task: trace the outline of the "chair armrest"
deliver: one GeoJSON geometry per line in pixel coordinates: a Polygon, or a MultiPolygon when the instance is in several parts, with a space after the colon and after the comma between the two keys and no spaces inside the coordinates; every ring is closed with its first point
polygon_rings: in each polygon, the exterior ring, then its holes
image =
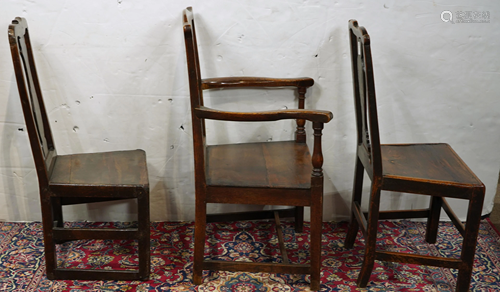
{"type": "Polygon", "coordinates": [[[216,120],[237,121],[245,121],[249,122],[258,121],[273,121],[285,119],[302,119],[314,122],[325,123],[329,122],[333,117],[332,113],[328,111],[318,110],[307,110],[301,109],[255,112],[233,112],[216,110],[202,106],[195,109],[195,113],[198,118],[203,118],[216,120]]]}
{"type": "Polygon", "coordinates": [[[229,88],[261,87],[284,87],[288,86],[299,87],[310,87],[314,84],[314,80],[308,77],[298,78],[278,78],[256,77],[222,77],[218,78],[210,78],[202,79],[202,89],[229,88]]]}

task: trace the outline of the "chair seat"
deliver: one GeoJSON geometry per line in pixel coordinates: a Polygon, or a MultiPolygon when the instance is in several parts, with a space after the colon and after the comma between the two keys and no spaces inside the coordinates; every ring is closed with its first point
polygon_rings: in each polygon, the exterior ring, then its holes
{"type": "Polygon", "coordinates": [[[215,145],[207,147],[207,184],[213,186],[249,187],[278,188],[309,189],[311,186],[311,177],[312,169],[311,156],[307,144],[293,141],[282,141],[278,142],[247,143],[226,145],[215,145]]]}
{"type": "Polygon", "coordinates": [[[409,144],[381,145],[383,176],[388,178],[437,183],[449,185],[457,185],[461,186],[468,185],[472,187],[482,187],[482,183],[448,144],[442,143],[435,144],[409,144]]]}
{"type": "Polygon", "coordinates": [[[57,156],[49,182],[51,186],[57,185],[100,186],[111,186],[128,187],[144,186],[148,185],[148,177],[146,161],[146,153],[142,150],[133,150],[129,151],[120,151],[66,155],[57,156]]]}

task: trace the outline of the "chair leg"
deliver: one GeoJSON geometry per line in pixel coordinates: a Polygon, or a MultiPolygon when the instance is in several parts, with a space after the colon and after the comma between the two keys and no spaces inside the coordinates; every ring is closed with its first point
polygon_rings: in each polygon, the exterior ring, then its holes
{"type": "Polygon", "coordinates": [[[52,207],[53,219],[56,223],[57,221],[56,227],[64,227],[63,215],[62,210],[61,199],[59,198],[53,198],[52,201],[52,207]]]}
{"type": "Polygon", "coordinates": [[[53,239],[53,232],[54,212],[53,201],[48,194],[41,194],[42,223],[43,227],[44,245],[46,271],[47,279],[54,280],[55,278],[54,271],[57,267],[57,259],[56,248],[55,243],[53,239]]]}
{"type": "MultiPolygon", "coordinates": [[[[357,202],[361,205],[363,183],[364,169],[363,165],[359,159],[360,158],[356,158],[355,173],[353,190],[352,203],[357,202]]],[[[358,223],[353,211],[352,209],[351,214],[350,223],[344,244],[347,249],[352,248],[356,238],[358,231],[359,227],[359,223],[358,223]]]]}
{"type": "MultiPolygon", "coordinates": [[[[53,222],[56,222],[55,227],[63,228],[64,226],[63,214],[62,209],[61,198],[57,197],[53,198],[52,199],[52,214],[53,222]]],[[[55,244],[60,244],[70,241],[68,240],[58,240],[53,242],[55,242],[55,244]]]]}
{"type": "Polygon", "coordinates": [[[303,231],[304,213],[304,207],[302,206],[298,206],[296,207],[295,208],[295,231],[298,233],[302,233],[303,231]]]}
{"type": "Polygon", "coordinates": [[[372,182],[369,212],[367,226],[366,236],[365,241],[365,249],[363,262],[362,267],[357,280],[357,286],[364,289],[367,285],[374,266],[376,247],[376,243],[378,227],[378,223],[380,202],[380,189],[372,182]]]}
{"type": "Polygon", "coordinates": [[[312,291],[316,291],[320,289],[321,267],[321,254],[322,232],[323,203],[323,182],[322,182],[323,177],[318,178],[313,178],[312,184],[319,186],[312,190],[311,198],[310,217],[310,247],[311,265],[310,288],[312,291]],[[318,183],[313,181],[317,179],[322,181],[318,183]]]}
{"type": "Polygon", "coordinates": [[[141,280],[146,280],[149,278],[150,270],[150,214],[149,209],[150,205],[149,198],[149,190],[144,190],[144,192],[139,196],[138,201],[138,222],[140,233],[138,241],[139,257],[139,276],[141,280]]]}
{"type": "Polygon", "coordinates": [[[196,211],[195,218],[194,245],[193,268],[193,283],[196,285],[200,285],[203,281],[202,277],[203,269],[204,253],[206,230],[206,204],[202,198],[197,193],[195,213],[196,211]]]}
{"type": "Polygon", "coordinates": [[[427,222],[426,238],[426,242],[432,244],[436,243],[439,221],[440,213],[442,205],[442,197],[432,196],[430,201],[430,205],[429,207],[430,213],[427,222]]]}
{"type": "Polygon", "coordinates": [[[465,228],[465,235],[463,241],[461,256],[461,259],[464,263],[464,268],[459,269],[456,287],[456,292],[469,291],[473,267],[474,263],[474,259],[481,218],[481,213],[484,197],[484,188],[481,193],[475,193],[469,202],[468,211],[465,228]]]}

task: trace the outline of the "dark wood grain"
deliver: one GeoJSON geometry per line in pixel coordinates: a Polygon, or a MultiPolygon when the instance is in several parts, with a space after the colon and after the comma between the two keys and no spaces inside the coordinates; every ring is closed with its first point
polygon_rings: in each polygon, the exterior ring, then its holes
{"type": "Polygon", "coordinates": [[[243,187],[234,187],[210,185],[206,191],[206,200],[212,203],[239,204],[268,205],[293,206],[310,206],[311,200],[310,193],[310,189],[271,188],[243,187]]]}
{"type": "Polygon", "coordinates": [[[357,151],[352,202],[351,224],[346,235],[345,246],[350,249],[353,245],[360,227],[365,238],[365,252],[362,266],[357,282],[359,287],[366,287],[370,279],[375,260],[387,261],[454,268],[459,270],[456,291],[468,291],[471,279],[471,275],[485,189],[483,184],[449,145],[442,143],[410,144],[380,144],[377,110],[370,42],[370,38],[365,28],[358,26],[358,22],[352,19],[349,23],[353,85],[357,130],[357,151]],[[381,251],[377,250],[377,231],[379,219],[427,218],[427,228],[426,241],[431,244],[436,242],[441,207],[464,237],[460,259],[381,251]],[[382,190],[394,191],[426,195],[431,197],[429,208],[420,210],[408,210],[380,211],[380,198],[382,190]],[[466,224],[462,223],[446,201],[447,197],[469,200],[466,224]],[[371,180],[371,187],[368,213],[363,213],[361,206],[364,170],[371,180]]]}
{"type": "MultiPolygon", "coordinates": [[[[296,138],[296,142],[301,143],[306,143],[306,142],[305,119],[301,118],[300,118],[296,120],[297,127],[295,132],[296,138]]],[[[305,96],[307,89],[307,87],[299,87],[298,90],[298,99],[299,97],[298,104],[298,109],[304,110],[305,106],[305,96]]],[[[331,115],[330,119],[333,117],[331,115]]]]}
{"type": "Polygon", "coordinates": [[[38,177],[42,215],[45,256],[45,266],[47,278],[51,280],[145,280],[149,277],[150,266],[149,211],[149,185],[145,151],[139,150],[65,155],[57,156],[37,74],[26,19],[18,17],[12,21],[8,31],[9,39],[16,79],[27,130],[38,177]],[[119,270],[98,270],[64,269],[57,265],[56,245],[70,240],[81,240],[83,239],[133,239],[138,241],[139,257],[138,267],[135,271],[119,270]],[[64,228],[62,206],[66,205],[120,200],[121,199],[136,199],[138,206],[138,228],[116,229],[84,228],[64,228]]]}
{"type": "Polygon", "coordinates": [[[308,120],[314,122],[328,123],[333,117],[332,112],[317,110],[280,110],[256,112],[235,112],[223,111],[201,106],[195,110],[195,115],[199,118],[218,120],[235,121],[245,121],[249,122],[262,121],[275,121],[285,119],[293,119],[308,120]]]}
{"type": "Polygon", "coordinates": [[[460,186],[482,187],[482,183],[466,165],[463,161],[453,150],[448,144],[442,143],[437,144],[421,144],[381,145],[382,156],[383,160],[383,176],[397,179],[426,181],[430,182],[460,186]]]}
{"type": "Polygon", "coordinates": [[[255,143],[220,145],[209,146],[207,150],[207,184],[215,186],[285,188],[297,188],[310,189],[310,176],[312,171],[311,162],[311,157],[307,145],[303,144],[298,145],[293,141],[283,141],[285,142],[255,143]]]}
{"type": "MultiPolygon", "coordinates": [[[[183,24],[189,83],[193,132],[196,202],[193,271],[193,281],[196,285],[203,283],[202,274],[203,270],[215,270],[311,274],[311,290],[320,290],[321,252],[321,235],[323,200],[323,187],[321,137],[322,126],[333,118],[330,111],[304,109],[307,89],[315,83],[312,78],[225,77],[201,78],[195,23],[192,8],[188,7],[183,13],[183,24]],[[205,233],[207,219],[220,221],[227,220],[243,220],[270,219],[269,211],[244,213],[240,215],[232,213],[228,214],[207,215],[206,211],[208,203],[296,206],[294,212],[296,232],[302,232],[304,207],[311,207],[311,231],[310,264],[302,265],[287,262],[286,251],[282,249],[284,263],[261,263],[208,261],[204,259],[205,233]],[[205,107],[203,103],[203,90],[226,88],[264,88],[267,87],[295,87],[298,94],[298,109],[251,112],[231,112],[205,107]],[[257,122],[295,119],[297,124],[295,141],[287,141],[217,145],[206,145],[205,119],[232,121],[257,122]],[[306,140],[305,124],[306,119],[314,123],[314,154],[310,155],[306,140]]],[[[278,235],[280,246],[284,247],[283,236],[278,235]]],[[[279,235],[281,229],[277,227],[279,235]]]]}
{"type": "Polygon", "coordinates": [[[284,240],[283,232],[281,227],[280,218],[278,211],[274,212],[275,217],[276,233],[277,231],[278,241],[279,243],[282,260],[283,264],[289,264],[288,254],[287,253],[284,240]]]}
{"type": "Polygon", "coordinates": [[[123,151],[64,155],[58,156],[51,175],[50,180],[51,184],[62,184],[93,185],[105,185],[109,186],[114,185],[133,185],[147,185],[148,181],[146,159],[146,153],[142,150],[133,150],[129,151],[123,151]]]}
{"type": "Polygon", "coordinates": [[[207,214],[206,219],[207,217],[207,222],[220,222],[249,220],[248,218],[252,218],[250,220],[256,220],[271,219],[275,218],[275,212],[278,212],[279,217],[282,218],[294,217],[296,208],[285,208],[287,209],[270,210],[260,211],[262,210],[256,211],[235,212],[229,213],[221,213],[207,214]]]}
{"type": "Polygon", "coordinates": [[[225,77],[221,78],[208,78],[202,79],[202,89],[234,88],[255,87],[263,88],[268,87],[309,87],[313,86],[314,82],[312,78],[305,77],[301,78],[280,78],[258,77],[225,77]]]}

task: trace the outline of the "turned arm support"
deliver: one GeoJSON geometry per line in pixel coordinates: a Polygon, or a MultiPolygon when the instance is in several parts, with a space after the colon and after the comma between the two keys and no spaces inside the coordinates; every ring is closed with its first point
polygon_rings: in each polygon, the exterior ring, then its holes
{"type": "Polygon", "coordinates": [[[321,178],[321,186],[322,184],[323,171],[322,168],[323,163],[322,144],[322,132],[324,125],[324,123],[318,122],[313,122],[314,138],[314,142],[312,160],[313,169],[312,176],[313,180],[316,178],[321,178]]]}
{"type": "Polygon", "coordinates": [[[256,77],[221,77],[219,78],[210,78],[202,79],[202,89],[230,88],[272,87],[302,87],[306,88],[311,87],[314,83],[314,79],[306,77],[300,78],[278,78],[256,77]]]}
{"type": "Polygon", "coordinates": [[[273,121],[285,119],[299,119],[308,120],[313,122],[326,123],[330,121],[333,117],[332,113],[328,111],[318,110],[308,110],[300,109],[267,111],[259,112],[233,112],[217,110],[206,107],[199,107],[194,110],[197,117],[201,118],[217,120],[236,121],[245,121],[249,122],[258,121],[273,121]]]}

